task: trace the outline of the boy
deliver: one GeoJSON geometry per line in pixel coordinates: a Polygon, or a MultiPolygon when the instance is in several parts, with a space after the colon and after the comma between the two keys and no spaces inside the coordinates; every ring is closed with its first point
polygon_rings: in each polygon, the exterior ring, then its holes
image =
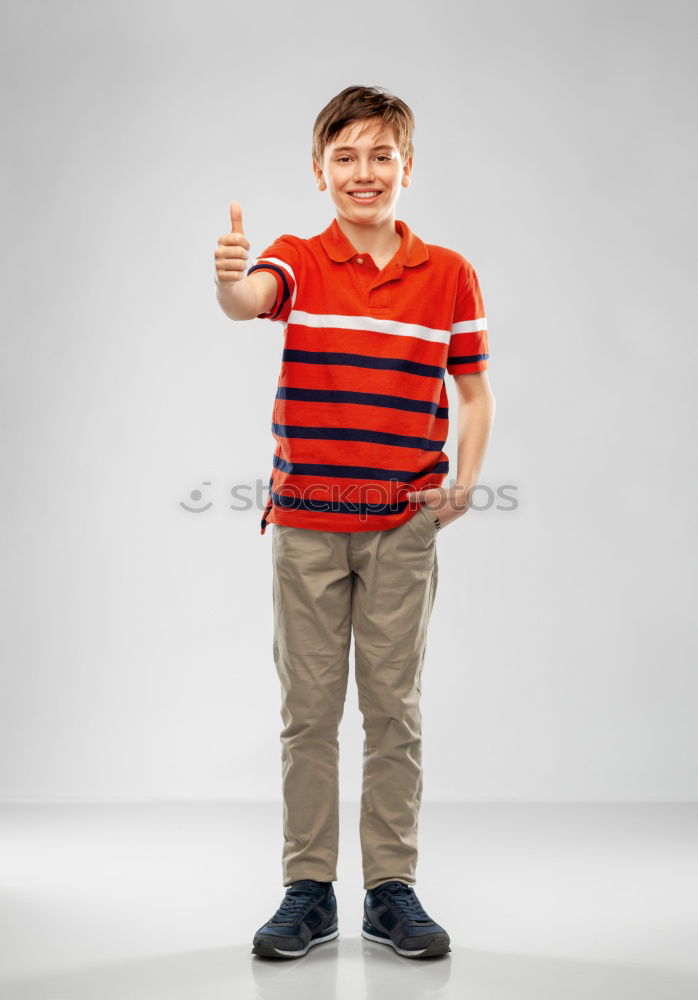
{"type": "Polygon", "coordinates": [[[215,255],[219,304],[231,319],[269,318],[284,325],[284,351],[271,424],[276,444],[261,532],[272,522],[274,658],[282,689],[283,885],[288,889],[276,914],[254,936],[253,953],[274,957],[297,957],[338,935],[335,882],[339,831],[338,732],[346,694],[350,640],[354,633],[356,679],[365,735],[360,829],[365,895],[362,935],[412,959],[450,952],[448,933],[426,913],[414,891],[418,819],[422,790],[420,694],[427,629],[437,585],[436,534],[468,510],[467,495],[477,478],[491,430],[495,402],[487,378],[488,342],[484,307],[475,268],[457,252],[424,242],[394,215],[397,198],[411,180],[413,116],[408,106],[382,88],[350,86],[320,111],[313,132],[313,169],[319,190],[329,190],[337,215],[322,233],[309,239],[283,234],[250,266],[239,204],[231,203],[232,232],[220,238],[215,255]],[[458,483],[450,489],[439,488],[450,467],[443,447],[449,430],[445,372],[453,374],[459,395],[458,483]]]}

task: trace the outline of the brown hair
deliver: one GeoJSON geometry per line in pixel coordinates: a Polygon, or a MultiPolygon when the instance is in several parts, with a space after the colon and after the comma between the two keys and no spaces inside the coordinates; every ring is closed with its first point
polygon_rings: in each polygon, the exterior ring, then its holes
{"type": "Polygon", "coordinates": [[[324,150],[328,143],[351,122],[378,117],[385,127],[392,126],[403,162],[407,161],[413,154],[412,136],[415,124],[413,113],[408,105],[382,87],[352,85],[347,87],[333,98],[321,111],[317,117],[313,128],[312,155],[318,167],[322,167],[324,150]]]}

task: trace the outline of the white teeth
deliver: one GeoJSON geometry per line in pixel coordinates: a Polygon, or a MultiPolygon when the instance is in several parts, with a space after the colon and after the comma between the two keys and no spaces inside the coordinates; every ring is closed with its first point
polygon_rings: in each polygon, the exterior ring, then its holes
{"type": "Polygon", "coordinates": [[[371,198],[376,196],[381,192],[359,193],[350,192],[352,197],[361,199],[362,198],[366,199],[367,198],[371,198]]]}

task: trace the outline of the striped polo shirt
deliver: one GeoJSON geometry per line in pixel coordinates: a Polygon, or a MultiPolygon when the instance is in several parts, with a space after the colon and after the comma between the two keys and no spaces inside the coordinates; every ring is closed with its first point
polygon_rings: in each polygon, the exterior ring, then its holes
{"type": "Polygon", "coordinates": [[[309,529],[349,532],[389,529],[405,523],[419,508],[405,499],[409,492],[440,486],[450,468],[444,448],[450,415],[444,375],[486,370],[489,356],[485,311],[477,275],[470,261],[454,250],[423,242],[402,220],[393,220],[402,243],[390,261],[380,270],[368,253],[357,252],[335,219],[323,232],[309,239],[282,234],[247,268],[247,275],[263,268],[276,276],[277,296],[270,310],[258,316],[282,323],[284,340],[280,374],[270,423],[275,447],[261,534],[269,523],[309,529]]]}

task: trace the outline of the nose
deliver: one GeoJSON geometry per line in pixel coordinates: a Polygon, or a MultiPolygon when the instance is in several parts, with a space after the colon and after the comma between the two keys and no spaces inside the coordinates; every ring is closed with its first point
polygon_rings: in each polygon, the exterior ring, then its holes
{"type": "Polygon", "coordinates": [[[355,183],[359,183],[363,180],[374,180],[374,172],[372,167],[369,162],[364,162],[359,159],[356,163],[354,178],[355,183]]]}

